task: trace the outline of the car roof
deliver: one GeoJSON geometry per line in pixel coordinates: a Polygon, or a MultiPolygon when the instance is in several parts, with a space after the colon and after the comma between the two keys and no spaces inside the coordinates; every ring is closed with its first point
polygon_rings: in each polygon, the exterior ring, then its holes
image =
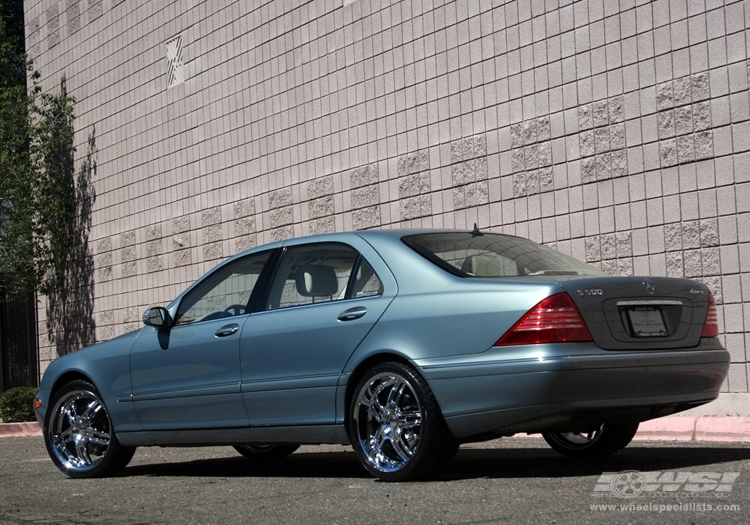
{"type": "MultiPolygon", "coordinates": [[[[456,233],[473,233],[470,229],[417,228],[376,228],[378,229],[356,230],[324,233],[306,236],[294,237],[269,243],[261,244],[238,253],[224,260],[221,264],[226,263],[233,259],[258,251],[305,243],[322,242],[345,242],[353,236],[360,237],[377,249],[377,246],[392,246],[396,244],[402,245],[401,239],[407,236],[425,234],[456,233]]],[[[502,235],[512,237],[514,236],[510,235],[487,231],[482,234],[502,235]]]]}
{"type": "Polygon", "coordinates": [[[471,230],[428,228],[394,228],[390,229],[351,230],[347,231],[324,233],[312,235],[288,238],[283,240],[266,243],[250,248],[233,256],[231,258],[248,253],[260,250],[277,248],[293,244],[312,242],[328,242],[343,241],[347,238],[354,235],[367,240],[381,239],[390,241],[399,240],[404,237],[412,235],[435,233],[471,233],[471,230]]]}

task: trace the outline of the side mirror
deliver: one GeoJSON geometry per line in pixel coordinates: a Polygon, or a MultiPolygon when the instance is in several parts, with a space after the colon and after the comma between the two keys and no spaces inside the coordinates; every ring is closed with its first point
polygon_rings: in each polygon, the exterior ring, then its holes
{"type": "Polygon", "coordinates": [[[145,325],[154,327],[158,329],[165,329],[171,327],[172,321],[170,314],[164,307],[152,307],[145,311],[142,318],[145,325]]]}

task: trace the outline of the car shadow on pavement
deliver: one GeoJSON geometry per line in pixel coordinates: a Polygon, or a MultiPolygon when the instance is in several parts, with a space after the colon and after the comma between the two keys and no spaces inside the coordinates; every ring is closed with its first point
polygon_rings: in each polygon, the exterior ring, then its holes
{"type": "Polygon", "coordinates": [[[183,462],[132,465],[120,472],[118,476],[203,477],[220,477],[224,478],[237,477],[296,478],[365,478],[369,477],[358,461],[353,451],[349,452],[296,453],[285,458],[274,460],[249,460],[241,456],[209,459],[201,459],[183,462]]]}
{"type": "MultiPolygon", "coordinates": [[[[667,447],[633,445],[607,458],[587,460],[568,459],[541,445],[537,448],[462,448],[454,459],[432,477],[429,481],[447,481],[486,478],[563,478],[599,475],[603,472],[617,472],[629,470],[648,471],[690,470],[716,470],[718,464],[750,460],[750,448],[743,448],[729,445],[725,448],[714,446],[706,447],[698,445],[677,446],[671,445],[667,447]]],[[[332,451],[296,453],[279,460],[251,461],[240,456],[181,461],[137,464],[124,469],[118,476],[131,477],[196,477],[311,478],[370,478],[352,451],[332,451]]]]}
{"type": "Polygon", "coordinates": [[[688,470],[697,471],[707,470],[704,466],[710,465],[709,470],[715,470],[717,464],[737,462],[750,459],[750,448],[726,448],[693,446],[683,447],[670,446],[662,448],[632,445],[627,448],[611,456],[597,459],[573,459],[562,456],[551,449],[537,448],[511,449],[461,449],[455,459],[434,478],[441,481],[480,478],[533,478],[537,477],[562,478],[599,475],[603,472],[617,472],[629,470],[648,471],[688,470]]]}

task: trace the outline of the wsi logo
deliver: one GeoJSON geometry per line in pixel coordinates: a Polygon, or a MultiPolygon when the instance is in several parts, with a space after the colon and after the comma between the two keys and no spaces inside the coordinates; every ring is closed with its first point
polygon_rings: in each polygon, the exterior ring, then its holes
{"type": "Polygon", "coordinates": [[[643,472],[635,470],[616,472],[606,472],[602,473],[594,489],[595,493],[608,493],[621,498],[630,498],[638,496],[659,493],[673,493],[679,491],[683,491],[691,493],[726,493],[731,492],[734,483],[739,476],[740,472],[643,472]]]}

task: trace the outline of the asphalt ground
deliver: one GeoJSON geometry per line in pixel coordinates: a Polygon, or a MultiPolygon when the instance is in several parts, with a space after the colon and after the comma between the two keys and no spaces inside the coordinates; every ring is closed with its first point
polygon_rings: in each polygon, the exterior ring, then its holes
{"type": "Polygon", "coordinates": [[[76,480],[66,478],[49,460],[41,437],[8,437],[0,440],[0,524],[230,524],[542,524],[750,524],[750,447],[740,443],[633,442],[627,449],[602,461],[583,462],[562,458],[538,438],[511,438],[463,446],[455,459],[430,481],[385,484],[368,476],[348,446],[305,446],[288,458],[276,462],[254,463],[238,455],[231,447],[201,448],[141,448],[121,475],[106,479],[76,480]],[[634,478],[653,482],[649,493],[644,486],[613,485],[611,480],[631,483],[634,478]]]}

